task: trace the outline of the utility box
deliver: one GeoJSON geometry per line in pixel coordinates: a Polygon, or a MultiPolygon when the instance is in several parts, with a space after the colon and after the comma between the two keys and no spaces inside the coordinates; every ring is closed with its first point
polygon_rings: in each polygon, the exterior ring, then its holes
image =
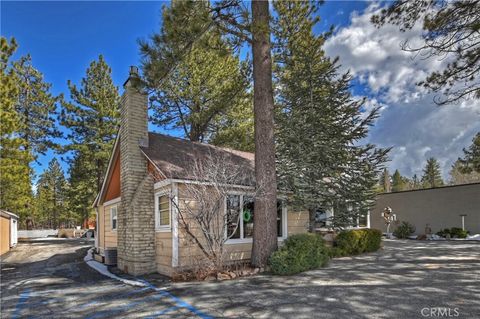
{"type": "Polygon", "coordinates": [[[109,266],[118,264],[117,263],[117,248],[106,248],[104,251],[104,261],[105,265],[109,265],[109,266]]]}

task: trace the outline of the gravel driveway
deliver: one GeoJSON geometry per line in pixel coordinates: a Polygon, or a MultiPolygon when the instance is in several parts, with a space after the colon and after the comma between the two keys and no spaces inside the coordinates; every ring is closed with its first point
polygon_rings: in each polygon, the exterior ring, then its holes
{"type": "Polygon", "coordinates": [[[431,318],[439,317],[480,318],[480,242],[458,242],[385,241],[383,250],[373,254],[335,259],[327,268],[308,272],[296,276],[276,277],[265,275],[237,280],[218,282],[169,283],[159,276],[148,276],[144,278],[160,289],[132,287],[102,276],[90,269],[82,260],[91,243],[79,240],[61,241],[47,241],[20,245],[2,261],[1,306],[2,318],[32,317],[37,318],[189,318],[193,317],[270,318],[431,318]]]}

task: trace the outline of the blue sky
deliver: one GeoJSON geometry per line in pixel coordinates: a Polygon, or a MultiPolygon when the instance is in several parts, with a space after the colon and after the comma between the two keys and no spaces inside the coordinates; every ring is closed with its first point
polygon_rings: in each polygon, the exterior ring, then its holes
{"type": "MultiPolygon", "coordinates": [[[[400,51],[399,44],[405,36],[412,38],[418,37],[422,29],[417,28],[406,34],[401,34],[394,26],[376,30],[369,21],[369,16],[381,8],[381,4],[373,2],[347,1],[328,1],[320,8],[321,22],[316,31],[323,31],[332,24],[336,26],[335,34],[326,44],[326,52],[332,56],[340,56],[343,71],[351,70],[354,77],[353,93],[358,96],[365,95],[371,99],[366,108],[376,105],[382,106],[382,114],[367,140],[383,147],[395,147],[391,154],[390,170],[400,169],[401,173],[407,175],[419,174],[426,158],[434,156],[440,160],[446,178],[451,163],[461,154],[461,148],[469,145],[474,134],[480,130],[479,124],[480,104],[476,103],[438,109],[432,102],[432,96],[415,87],[414,83],[447,61],[418,61],[400,51]]],[[[1,35],[16,38],[19,46],[15,59],[30,52],[35,67],[43,73],[47,82],[52,83],[52,94],[64,93],[68,98],[67,80],[79,83],[89,63],[101,53],[112,69],[113,80],[120,89],[128,73],[128,66],[139,63],[137,40],[158,31],[161,25],[160,10],[168,2],[115,2],[111,1],[95,2],[47,2],[1,1],[1,35]]],[[[44,157],[40,157],[40,165],[34,164],[35,171],[40,174],[54,154],[50,153],[44,157]]]]}

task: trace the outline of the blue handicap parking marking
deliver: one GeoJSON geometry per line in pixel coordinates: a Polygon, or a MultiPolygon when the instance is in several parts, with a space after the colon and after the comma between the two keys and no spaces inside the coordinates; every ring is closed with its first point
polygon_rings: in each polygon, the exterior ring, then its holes
{"type": "Polygon", "coordinates": [[[25,307],[29,298],[31,293],[31,289],[30,288],[26,288],[20,295],[20,296],[19,300],[16,305],[15,310],[12,316],[13,319],[18,318],[20,318],[20,315],[22,311],[25,307]]]}

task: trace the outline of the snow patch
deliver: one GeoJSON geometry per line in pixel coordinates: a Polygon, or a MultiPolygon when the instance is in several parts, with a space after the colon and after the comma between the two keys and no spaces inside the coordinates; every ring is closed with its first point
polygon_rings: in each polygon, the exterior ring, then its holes
{"type": "Polygon", "coordinates": [[[87,254],[84,258],[84,260],[87,264],[89,266],[101,274],[108,277],[122,282],[125,284],[133,286],[142,287],[147,287],[148,285],[144,282],[133,280],[125,279],[117,276],[109,271],[107,266],[93,259],[93,252],[94,248],[92,248],[88,250],[87,254]]]}

